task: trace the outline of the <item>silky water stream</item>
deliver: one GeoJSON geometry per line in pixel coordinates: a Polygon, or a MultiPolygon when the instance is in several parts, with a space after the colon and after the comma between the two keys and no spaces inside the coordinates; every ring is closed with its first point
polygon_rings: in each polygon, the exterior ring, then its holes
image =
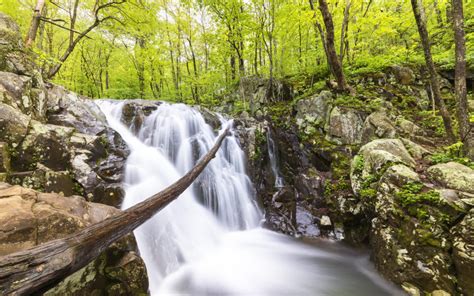
{"type": "MultiPolygon", "coordinates": [[[[256,295],[400,295],[399,291],[380,278],[369,263],[368,256],[329,242],[306,243],[259,227],[264,217],[256,202],[253,186],[246,172],[245,156],[234,134],[226,138],[218,153],[191,188],[134,232],[141,255],[145,262],[149,278],[151,295],[256,295]]],[[[120,121],[124,101],[103,100],[98,102],[110,125],[119,133],[129,146],[130,154],[126,162],[124,186],[126,193],[122,208],[126,209],[170,185],[191,168],[213,145],[218,135],[206,122],[198,111],[186,105],[161,103],[158,108],[146,117],[139,131],[135,135],[120,121]]],[[[222,127],[233,123],[222,118],[222,127]]]]}

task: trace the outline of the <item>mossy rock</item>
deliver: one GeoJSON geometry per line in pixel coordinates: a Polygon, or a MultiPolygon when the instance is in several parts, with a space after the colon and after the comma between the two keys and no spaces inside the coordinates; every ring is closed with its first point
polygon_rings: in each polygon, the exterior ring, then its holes
{"type": "Polygon", "coordinates": [[[449,162],[432,166],[427,170],[428,174],[433,181],[437,182],[443,186],[447,188],[453,189],[470,193],[474,193],[474,170],[468,167],[456,162],[449,162]]]}

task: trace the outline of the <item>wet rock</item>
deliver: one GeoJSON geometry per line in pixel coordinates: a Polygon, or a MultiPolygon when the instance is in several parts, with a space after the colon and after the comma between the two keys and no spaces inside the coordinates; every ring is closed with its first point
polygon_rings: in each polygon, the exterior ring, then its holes
{"type": "Polygon", "coordinates": [[[221,127],[221,121],[218,115],[212,111],[204,107],[200,106],[195,106],[194,108],[200,112],[204,119],[206,123],[210,125],[214,130],[219,130],[221,127]]]}
{"type": "Polygon", "coordinates": [[[468,167],[458,163],[454,162],[450,162],[448,163],[440,164],[429,167],[427,171],[431,179],[445,187],[453,189],[470,193],[474,193],[474,170],[468,167]]]}
{"type": "Polygon", "coordinates": [[[47,91],[48,95],[47,106],[47,117],[48,123],[58,125],[75,128],[77,132],[92,135],[97,135],[106,131],[107,125],[105,117],[98,106],[91,100],[66,90],[60,86],[49,84],[47,91]]]}
{"type": "Polygon", "coordinates": [[[138,100],[127,100],[124,104],[122,111],[121,121],[133,131],[136,135],[140,129],[146,117],[158,108],[160,102],[154,101],[145,100],[141,100],[137,99],[138,100]]]}
{"type": "Polygon", "coordinates": [[[332,225],[331,221],[329,217],[325,215],[323,215],[320,220],[320,225],[323,227],[331,227],[332,225]]]}
{"type": "Polygon", "coordinates": [[[360,144],[362,140],[362,132],[364,121],[364,117],[362,113],[354,109],[347,108],[341,107],[334,107],[330,113],[328,121],[325,128],[327,132],[327,139],[336,143],[346,145],[346,144],[351,145],[360,144]]]}
{"type": "MultiPolygon", "coordinates": [[[[43,193],[17,186],[11,186],[2,182],[0,189],[0,241],[0,256],[26,249],[51,240],[65,237],[82,228],[98,222],[118,213],[117,209],[104,205],[89,203],[79,196],[66,197],[56,194],[43,193]]],[[[54,288],[48,291],[45,295],[95,295],[95,293],[105,293],[109,295],[136,295],[140,293],[147,294],[147,277],[144,263],[136,253],[132,236],[128,236],[111,246],[100,256],[85,267],[62,281],[54,288]],[[119,290],[121,294],[113,294],[119,290]]]]}

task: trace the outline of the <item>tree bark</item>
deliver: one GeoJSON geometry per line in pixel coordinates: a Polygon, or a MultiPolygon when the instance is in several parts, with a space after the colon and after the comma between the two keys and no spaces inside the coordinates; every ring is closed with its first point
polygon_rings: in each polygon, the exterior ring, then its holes
{"type": "Polygon", "coordinates": [[[138,227],[175,199],[188,188],[215,156],[229,130],[228,127],[218,138],[212,149],[188,172],[181,178],[167,188],[144,201],[118,214],[100,222],[85,228],[65,238],[51,241],[27,250],[0,257],[0,290],[3,295],[16,294],[31,294],[56,284],[64,278],[85,266],[94,259],[111,244],[138,227]]]}
{"type": "Polygon", "coordinates": [[[464,25],[463,5],[462,0],[452,0],[454,28],[455,52],[456,59],[455,76],[455,94],[457,101],[457,113],[459,125],[459,133],[464,146],[465,155],[474,161],[474,135],[471,134],[472,128],[470,125],[468,110],[466,76],[466,59],[465,57],[466,51],[464,25]]]}
{"type": "Polygon", "coordinates": [[[334,27],[332,16],[329,10],[326,0],[318,0],[319,4],[319,9],[321,12],[326,29],[326,42],[328,62],[329,62],[331,71],[337,82],[338,86],[337,85],[338,90],[344,92],[349,91],[349,86],[346,81],[343,71],[341,62],[336,52],[335,46],[334,27]]]}
{"type": "Polygon", "coordinates": [[[350,0],[346,0],[346,5],[344,11],[343,24],[342,22],[340,41],[340,51],[339,55],[341,63],[343,62],[345,50],[346,49],[348,48],[347,39],[347,35],[349,24],[350,8],[352,4],[350,0]]]}
{"type": "Polygon", "coordinates": [[[430,76],[430,81],[432,89],[433,97],[440,113],[442,117],[446,133],[448,138],[450,142],[455,142],[455,138],[452,126],[450,115],[446,107],[443,99],[441,95],[440,86],[438,79],[437,73],[435,67],[432,57],[431,50],[431,46],[427,29],[426,25],[426,21],[424,12],[422,0],[411,0],[411,2],[421,41],[422,43],[424,53],[426,65],[430,76]]]}
{"type": "Polygon", "coordinates": [[[38,0],[34,10],[32,19],[25,42],[25,46],[28,48],[32,47],[36,38],[37,33],[40,23],[43,8],[45,4],[45,0],[38,0]]]}
{"type": "Polygon", "coordinates": [[[110,19],[117,20],[114,16],[111,15],[100,19],[99,15],[102,10],[122,4],[126,2],[126,0],[122,0],[112,1],[99,5],[97,0],[96,3],[94,13],[95,20],[90,26],[83,31],[79,33],[76,32],[74,27],[75,25],[76,18],[78,6],[78,1],[75,2],[73,10],[72,15],[70,26],[69,46],[66,49],[63,54],[59,59],[59,63],[57,63],[51,67],[47,74],[47,78],[50,79],[56,75],[61,68],[63,64],[68,58],[71,54],[79,42],[91,32],[95,28],[105,21],[110,19]],[[75,32],[78,36],[74,38],[74,34],[75,32]]]}

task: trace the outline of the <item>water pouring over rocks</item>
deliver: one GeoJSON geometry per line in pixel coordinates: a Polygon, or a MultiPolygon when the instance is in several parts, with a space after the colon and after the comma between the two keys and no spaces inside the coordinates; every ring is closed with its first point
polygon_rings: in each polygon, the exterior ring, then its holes
{"type": "MultiPolygon", "coordinates": [[[[246,160],[237,138],[232,134],[225,141],[219,152],[195,183],[175,201],[135,231],[140,253],[146,263],[152,295],[397,295],[402,294],[378,276],[368,262],[367,256],[345,248],[336,243],[324,242],[304,242],[261,228],[263,214],[257,203],[254,188],[246,172],[246,160]]],[[[186,105],[162,103],[143,120],[140,127],[132,129],[121,122],[122,110],[127,101],[104,101],[97,101],[111,127],[121,134],[131,151],[126,163],[124,184],[126,193],[122,208],[128,208],[168,186],[190,169],[212,146],[218,135],[198,111],[186,105]]],[[[222,127],[233,123],[221,117],[222,127]]]]}

